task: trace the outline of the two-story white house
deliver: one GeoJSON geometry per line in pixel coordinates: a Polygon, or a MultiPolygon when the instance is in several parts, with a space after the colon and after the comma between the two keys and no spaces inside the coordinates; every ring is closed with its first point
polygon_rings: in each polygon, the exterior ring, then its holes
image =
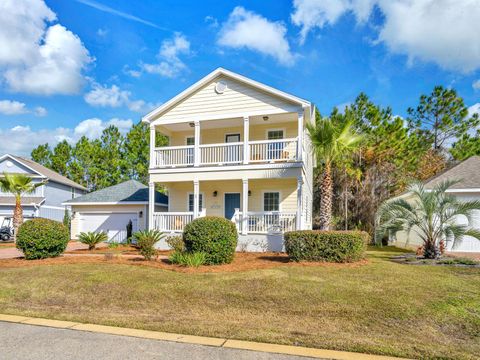
{"type": "Polygon", "coordinates": [[[234,221],[240,234],[238,250],[261,251],[280,251],[283,247],[283,232],[299,229],[312,229],[312,197],[313,158],[305,124],[314,120],[314,106],[309,102],[224,69],[219,68],[145,116],[142,120],[150,125],[150,140],[149,227],[169,233],[181,232],[186,224],[201,216],[220,216],[234,221]],[[156,184],[161,184],[169,192],[168,212],[154,212],[154,191],[156,184]],[[155,147],[155,139],[157,132],[166,135],[170,141],[167,147],[155,147]]]}

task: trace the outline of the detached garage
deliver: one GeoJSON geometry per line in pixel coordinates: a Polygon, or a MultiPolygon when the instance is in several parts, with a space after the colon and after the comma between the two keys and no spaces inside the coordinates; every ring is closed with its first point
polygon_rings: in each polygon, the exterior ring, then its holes
{"type": "MultiPolygon", "coordinates": [[[[109,241],[122,242],[126,240],[127,233],[126,228],[129,221],[132,221],[133,231],[142,230],[147,228],[148,214],[148,187],[135,180],[131,180],[120,184],[94,192],[81,196],[64,203],[64,205],[71,207],[72,213],[71,231],[72,239],[78,239],[78,235],[82,232],[98,232],[103,231],[107,233],[109,241]]],[[[168,197],[158,192],[156,192],[156,198],[155,211],[168,211],[168,197]]]]}

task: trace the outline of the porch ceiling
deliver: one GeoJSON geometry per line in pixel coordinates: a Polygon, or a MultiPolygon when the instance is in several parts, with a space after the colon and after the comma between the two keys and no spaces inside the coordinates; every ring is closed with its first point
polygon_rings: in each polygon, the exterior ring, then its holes
{"type": "MultiPolygon", "coordinates": [[[[270,123],[274,124],[298,121],[298,113],[283,113],[281,114],[263,115],[251,116],[249,121],[251,126],[270,123]],[[266,122],[263,118],[264,116],[268,116],[268,120],[266,122]]],[[[200,129],[207,129],[226,128],[243,126],[243,118],[228,118],[230,119],[206,120],[200,122],[200,129]]],[[[165,124],[157,127],[160,131],[164,129],[169,132],[189,131],[193,131],[193,127],[191,125],[193,121],[187,121],[171,124],[165,124]]]]}

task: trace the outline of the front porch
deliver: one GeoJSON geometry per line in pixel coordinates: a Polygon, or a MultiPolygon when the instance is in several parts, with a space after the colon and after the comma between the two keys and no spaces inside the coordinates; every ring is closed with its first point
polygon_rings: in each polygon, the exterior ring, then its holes
{"type": "Polygon", "coordinates": [[[167,233],[181,233],[185,226],[196,218],[204,216],[218,216],[227,218],[235,223],[240,235],[261,234],[281,234],[285,232],[304,228],[304,222],[302,218],[302,179],[290,178],[282,179],[252,179],[216,181],[192,181],[164,183],[170,199],[168,212],[152,212],[151,227],[167,233]]]}

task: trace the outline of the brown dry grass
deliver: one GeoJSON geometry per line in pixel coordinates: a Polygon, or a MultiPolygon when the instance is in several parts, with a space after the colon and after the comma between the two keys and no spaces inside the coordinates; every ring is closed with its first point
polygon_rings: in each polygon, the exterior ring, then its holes
{"type": "Polygon", "coordinates": [[[14,314],[199,335],[249,340],[427,359],[477,359],[480,352],[480,269],[432,266],[411,266],[392,262],[388,259],[399,250],[384,248],[370,250],[367,263],[326,266],[315,264],[307,266],[283,263],[281,258],[249,260],[249,255],[238,254],[236,271],[223,271],[212,273],[187,273],[164,270],[173,268],[163,262],[129,261],[125,259],[106,260],[96,257],[81,257],[61,258],[30,262],[19,260],[0,261],[0,312],[14,314]],[[246,270],[254,262],[258,265],[262,262],[266,267],[246,270]],[[239,271],[241,262],[244,270],[239,271]]]}

